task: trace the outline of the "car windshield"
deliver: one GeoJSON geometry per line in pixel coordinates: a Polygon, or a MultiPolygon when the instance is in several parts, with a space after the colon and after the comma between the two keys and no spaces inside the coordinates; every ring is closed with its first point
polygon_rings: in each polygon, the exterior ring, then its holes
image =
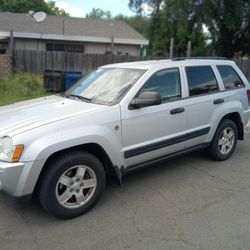
{"type": "Polygon", "coordinates": [[[125,95],[126,91],[134,84],[134,82],[146,71],[138,69],[111,68],[100,68],[77,82],[75,85],[65,92],[65,95],[69,97],[77,97],[82,100],[91,102],[96,103],[106,104],[110,105],[115,103],[121,99],[125,95]]]}

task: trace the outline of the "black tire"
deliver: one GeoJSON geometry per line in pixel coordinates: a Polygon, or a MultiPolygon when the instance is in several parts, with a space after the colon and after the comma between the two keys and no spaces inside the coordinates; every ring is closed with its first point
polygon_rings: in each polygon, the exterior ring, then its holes
{"type": "MultiPolygon", "coordinates": [[[[39,187],[39,199],[41,204],[46,211],[56,217],[64,219],[68,219],[76,217],[81,215],[89,211],[97,202],[101,196],[105,188],[106,182],[106,176],[104,168],[101,162],[93,155],[89,153],[85,152],[78,151],[74,152],[65,153],[60,155],[56,158],[50,161],[46,171],[43,175],[39,187]],[[58,185],[58,181],[64,176],[66,171],[73,172],[74,170],[74,166],[76,166],[76,171],[78,170],[78,166],[88,167],[89,171],[93,172],[96,181],[90,199],[84,204],[81,207],[73,208],[64,207],[64,205],[60,204],[58,197],[58,192],[60,183],[58,185]]],[[[74,189],[69,190],[70,186],[60,186],[69,192],[74,189]]],[[[76,196],[72,196],[71,199],[76,199],[76,196]]],[[[83,179],[86,174],[86,170],[83,175],[83,179]]],[[[73,185],[71,181],[68,185],[73,185]]],[[[75,188],[75,192],[80,191],[75,188]]],[[[75,200],[76,204],[79,200],[75,200]]],[[[75,182],[80,180],[78,178],[75,182]]],[[[75,176],[71,178],[76,178],[75,176]]],[[[91,190],[92,188],[88,189],[91,190]]]]}
{"type": "Polygon", "coordinates": [[[212,142],[209,147],[209,154],[214,160],[218,161],[222,161],[228,159],[233,153],[237,144],[238,136],[238,130],[236,125],[235,122],[229,119],[223,119],[219,125],[217,129],[213,138],[212,142]],[[228,151],[227,153],[226,148],[224,153],[220,153],[223,151],[220,145],[219,144],[220,139],[222,139],[223,135],[222,136],[223,131],[227,130],[228,128],[228,131],[232,131],[234,134],[234,139],[230,147],[228,147],[228,151]]]}

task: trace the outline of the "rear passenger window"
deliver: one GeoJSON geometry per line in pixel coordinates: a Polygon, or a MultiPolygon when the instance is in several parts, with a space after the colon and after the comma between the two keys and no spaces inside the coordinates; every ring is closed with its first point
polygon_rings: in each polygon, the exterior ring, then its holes
{"type": "Polygon", "coordinates": [[[155,91],[160,93],[163,102],[176,100],[181,98],[181,84],[179,70],[177,69],[168,69],[166,70],[162,70],[154,74],[145,84],[140,91],[139,94],[146,91],[155,91]]]}
{"type": "Polygon", "coordinates": [[[215,92],[219,91],[217,81],[213,72],[212,68],[209,66],[195,66],[193,67],[186,67],[187,80],[188,80],[189,95],[192,96],[206,94],[215,92]]]}
{"type": "Polygon", "coordinates": [[[239,88],[244,87],[244,83],[243,82],[235,71],[231,66],[217,66],[217,68],[221,76],[226,90],[235,89],[239,88]]]}

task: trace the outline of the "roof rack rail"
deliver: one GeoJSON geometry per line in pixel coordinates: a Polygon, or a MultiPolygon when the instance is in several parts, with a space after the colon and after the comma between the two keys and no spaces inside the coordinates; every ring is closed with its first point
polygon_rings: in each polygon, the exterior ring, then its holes
{"type": "Polygon", "coordinates": [[[198,59],[213,60],[230,60],[229,58],[225,57],[174,57],[173,59],[172,57],[172,61],[178,61],[185,60],[194,59],[198,59]]]}

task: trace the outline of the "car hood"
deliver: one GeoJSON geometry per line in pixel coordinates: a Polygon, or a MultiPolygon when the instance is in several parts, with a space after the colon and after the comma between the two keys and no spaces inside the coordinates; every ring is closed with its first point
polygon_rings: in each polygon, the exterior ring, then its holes
{"type": "Polygon", "coordinates": [[[52,96],[45,97],[17,103],[10,105],[0,107],[0,137],[8,135],[11,136],[51,123],[61,120],[80,115],[96,111],[102,109],[108,108],[105,106],[88,103],[82,101],[69,99],[59,96],[54,95],[52,96]]]}

